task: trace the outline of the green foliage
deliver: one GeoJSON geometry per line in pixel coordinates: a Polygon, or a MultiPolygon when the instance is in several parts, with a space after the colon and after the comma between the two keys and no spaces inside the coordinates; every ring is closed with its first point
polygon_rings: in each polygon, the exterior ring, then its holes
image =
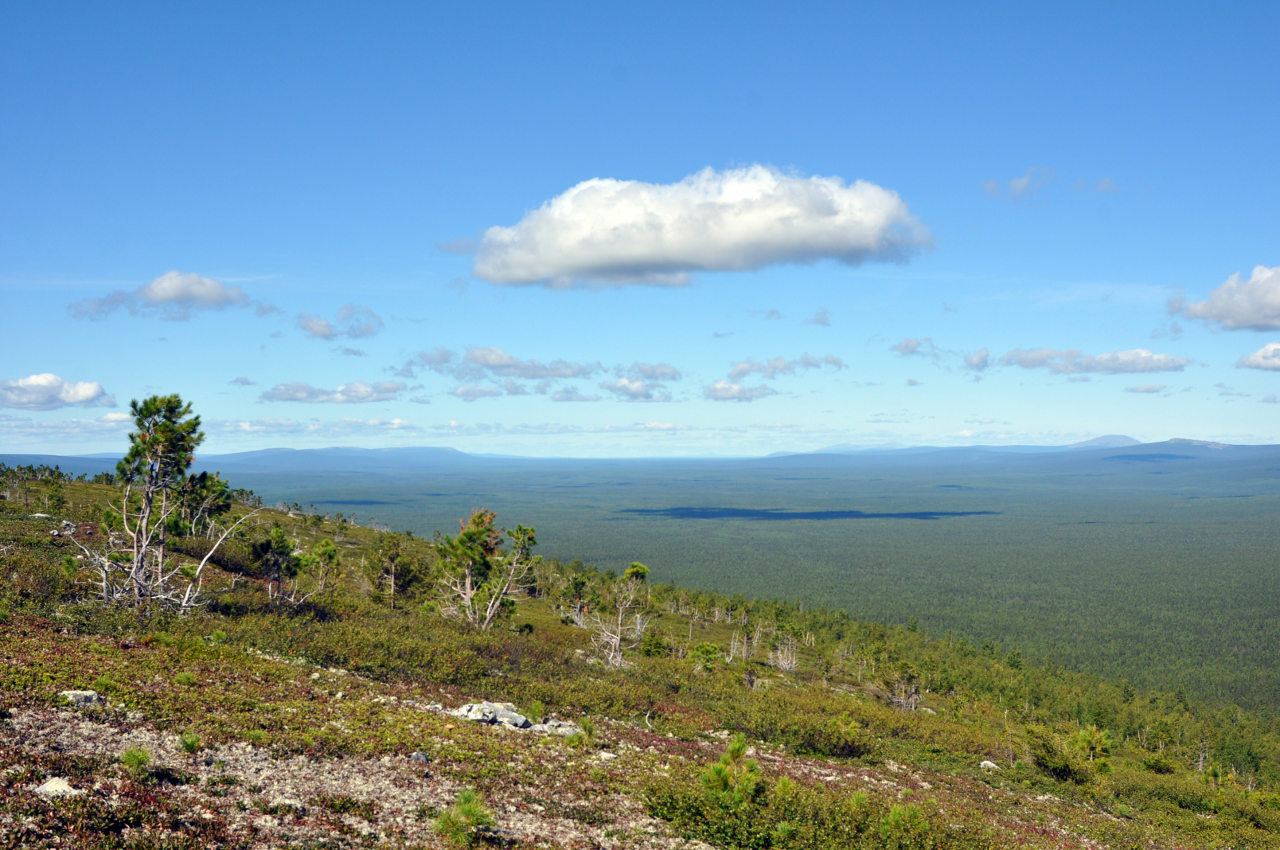
{"type": "Polygon", "coordinates": [[[378,806],[375,801],[360,799],[344,794],[322,796],[316,799],[315,803],[322,808],[335,814],[342,815],[355,815],[371,820],[377,812],[378,806]]]}
{"type": "Polygon", "coordinates": [[[1099,729],[1094,723],[1075,732],[1070,739],[1070,746],[1081,754],[1100,772],[1109,772],[1108,758],[1110,754],[1113,741],[1110,734],[1107,730],[1099,729]]]}
{"type": "Polygon", "coordinates": [[[120,758],[120,762],[132,773],[136,776],[142,776],[147,773],[147,769],[151,761],[151,754],[145,749],[132,747],[125,750],[120,758]]]}
{"type": "Polygon", "coordinates": [[[202,747],[202,742],[199,736],[192,732],[183,732],[179,739],[180,745],[184,752],[191,754],[197,753],[202,747]]]}
{"type": "Polygon", "coordinates": [[[593,750],[599,747],[596,737],[597,730],[594,724],[584,718],[577,723],[579,730],[565,738],[565,744],[578,749],[587,750],[593,750]]]}
{"type": "Polygon", "coordinates": [[[129,435],[131,446],[116,468],[116,477],[125,482],[140,482],[150,489],[174,490],[181,484],[184,473],[193,461],[195,448],[203,441],[204,435],[200,430],[200,417],[192,415],[191,405],[175,394],[166,396],[152,396],[142,401],[132,400],[130,407],[136,430],[129,435]]]}
{"type": "Polygon", "coordinates": [[[708,766],[702,777],[703,784],[722,805],[733,808],[755,805],[765,790],[756,760],[746,757],[747,746],[745,736],[738,734],[733,737],[719,762],[708,766]]]}
{"type": "Polygon", "coordinates": [[[496,822],[491,811],[485,804],[482,797],[472,789],[464,788],[458,793],[452,806],[437,817],[434,823],[436,829],[447,843],[457,848],[469,848],[474,846],[480,841],[482,828],[493,826],[496,822]]]}
{"type": "Polygon", "coordinates": [[[1033,729],[1032,757],[1035,765],[1056,781],[1084,784],[1092,780],[1094,772],[1089,764],[1078,755],[1078,748],[1065,742],[1058,736],[1044,729],[1033,729]]]}
{"type": "Polygon", "coordinates": [[[709,642],[701,642],[690,650],[690,657],[694,663],[694,669],[705,672],[712,671],[720,659],[720,650],[716,644],[709,642]]]}
{"type": "Polygon", "coordinates": [[[877,833],[881,848],[888,850],[926,850],[934,845],[931,835],[932,830],[924,815],[917,806],[892,804],[889,811],[881,820],[877,828],[877,833]]]}

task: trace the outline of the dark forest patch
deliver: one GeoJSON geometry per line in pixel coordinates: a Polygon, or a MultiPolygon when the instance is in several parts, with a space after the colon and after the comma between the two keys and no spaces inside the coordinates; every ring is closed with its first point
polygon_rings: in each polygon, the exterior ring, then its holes
{"type": "Polygon", "coordinates": [[[783,521],[806,520],[813,521],[851,519],[890,519],[935,520],[945,518],[997,515],[998,511],[917,511],[895,512],[869,512],[849,510],[792,511],[780,509],[756,509],[721,507],[682,507],[644,509],[640,508],[622,509],[621,513],[676,519],[711,520],[720,519],[737,519],[755,521],[783,521]]]}

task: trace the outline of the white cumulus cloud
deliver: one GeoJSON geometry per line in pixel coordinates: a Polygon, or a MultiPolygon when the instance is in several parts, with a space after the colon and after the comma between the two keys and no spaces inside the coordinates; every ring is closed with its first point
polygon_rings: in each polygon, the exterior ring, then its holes
{"type": "Polygon", "coordinates": [[[1242,280],[1239,273],[1235,273],[1211,292],[1205,301],[1182,304],[1175,300],[1173,310],[1180,306],[1187,317],[1201,320],[1231,330],[1280,330],[1280,266],[1270,267],[1257,265],[1247,280],[1242,280]]]}
{"type": "Polygon", "coordinates": [[[1237,367],[1274,371],[1280,371],[1280,342],[1269,342],[1256,352],[1242,357],[1237,362],[1237,367]]]}
{"type": "Polygon", "coordinates": [[[13,380],[0,381],[0,406],[28,410],[50,410],[70,406],[89,407],[93,406],[114,407],[116,403],[115,398],[107,394],[99,382],[65,381],[58,376],[50,373],[41,373],[13,380]]]}
{"type": "Polygon", "coordinates": [[[751,270],[778,263],[805,263],[831,258],[851,265],[874,260],[901,261],[931,245],[931,236],[895,192],[862,180],[847,184],[839,177],[796,176],[759,164],[720,172],[709,167],[670,185],[627,180],[591,179],[578,184],[529,213],[512,227],[489,227],[475,255],[473,276],[497,284],[545,284],[563,288],[578,283],[684,285],[692,271],[751,270]]]}
{"type": "MultiPolygon", "coordinates": [[[[173,270],[156,277],[149,283],[131,292],[119,290],[97,299],[89,299],[71,304],[68,310],[77,318],[100,319],[122,307],[135,314],[158,313],[166,320],[179,321],[188,319],[194,310],[218,309],[252,304],[247,294],[239,286],[229,286],[211,278],[173,270]]],[[[270,311],[263,305],[259,305],[259,312],[270,311]]]]}
{"type": "Polygon", "coordinates": [[[371,383],[360,381],[354,381],[340,386],[335,390],[327,390],[315,387],[303,382],[279,384],[261,394],[260,399],[266,401],[283,401],[309,403],[367,403],[394,400],[406,387],[405,383],[386,381],[371,383]]]}

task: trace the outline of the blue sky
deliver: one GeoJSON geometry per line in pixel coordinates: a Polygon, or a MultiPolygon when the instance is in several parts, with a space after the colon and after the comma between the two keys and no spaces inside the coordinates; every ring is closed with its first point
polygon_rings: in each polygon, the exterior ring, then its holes
{"type": "Polygon", "coordinates": [[[1241,443],[1280,442],[1280,68],[1268,39],[1280,29],[1280,5],[1258,4],[894,4],[887,10],[843,4],[457,4],[6,4],[0,12],[0,323],[0,448],[65,453],[123,450],[129,399],[177,391],[202,415],[211,453],[270,447],[445,445],[468,451],[567,456],[750,455],[835,445],[1064,444],[1117,432],[1147,441],[1183,437],[1241,443]]]}

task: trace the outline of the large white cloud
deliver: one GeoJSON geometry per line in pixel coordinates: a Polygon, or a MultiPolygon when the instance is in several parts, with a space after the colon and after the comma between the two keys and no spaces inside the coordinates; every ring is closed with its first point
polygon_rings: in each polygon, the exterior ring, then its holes
{"type": "Polygon", "coordinates": [[[1059,374],[1100,373],[1138,373],[1172,371],[1181,371],[1190,362],[1186,359],[1167,354],[1157,354],[1145,349],[1122,350],[1096,355],[1084,355],[1077,349],[1060,350],[1045,348],[1032,349],[1015,349],[1005,354],[1000,360],[1001,365],[1014,365],[1029,369],[1044,368],[1059,374]]]}
{"type": "Polygon", "coordinates": [[[682,285],[697,270],[751,270],[778,263],[806,263],[828,258],[851,264],[875,260],[901,261],[932,244],[930,235],[895,192],[863,180],[847,184],[839,177],[793,176],[765,165],[719,171],[708,168],[670,185],[611,179],[591,179],[578,184],[529,213],[514,226],[488,228],[476,253],[473,275],[495,284],[547,284],[561,288],[579,283],[682,285]]]}
{"type": "Polygon", "coordinates": [[[303,382],[279,384],[261,394],[260,398],[265,401],[284,401],[308,403],[364,403],[394,400],[406,387],[405,383],[386,381],[368,383],[361,380],[340,386],[335,390],[320,389],[303,382]]]}
{"type": "Polygon", "coordinates": [[[90,407],[95,406],[113,407],[117,404],[114,398],[106,393],[100,383],[83,381],[65,381],[57,375],[49,373],[41,373],[13,380],[0,381],[0,406],[28,410],[50,410],[70,406],[90,407]]]}
{"type": "Polygon", "coordinates": [[[1280,342],[1269,342],[1256,352],[1242,357],[1236,362],[1239,367],[1273,371],[1280,371],[1280,342]]]}
{"type": "MultiPolygon", "coordinates": [[[[155,278],[149,283],[131,292],[119,290],[97,299],[89,299],[71,304],[69,309],[76,318],[100,319],[123,307],[136,314],[157,312],[165,319],[179,321],[188,319],[193,310],[218,309],[236,306],[249,306],[252,302],[239,286],[228,286],[214,279],[191,273],[184,273],[174,270],[155,278]]],[[[259,304],[259,313],[271,309],[259,304]]]]}
{"type": "Polygon", "coordinates": [[[1257,265],[1248,280],[1242,280],[1239,273],[1235,273],[1211,292],[1205,301],[1188,303],[1182,308],[1186,316],[1222,326],[1227,329],[1270,330],[1280,329],[1280,266],[1270,267],[1257,265]]]}

